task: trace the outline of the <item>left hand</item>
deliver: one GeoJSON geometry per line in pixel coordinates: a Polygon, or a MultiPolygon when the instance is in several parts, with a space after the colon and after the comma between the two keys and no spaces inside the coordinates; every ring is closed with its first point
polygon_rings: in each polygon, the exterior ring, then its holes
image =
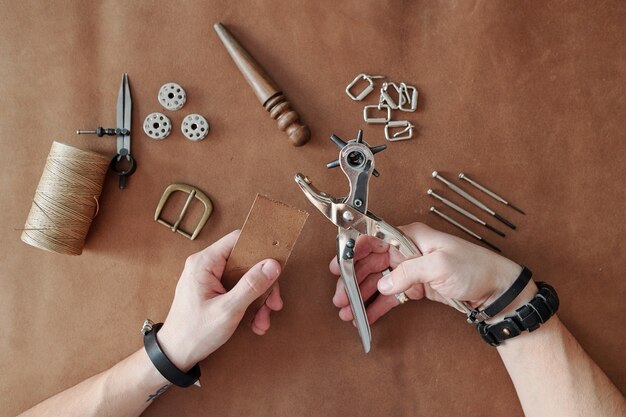
{"type": "Polygon", "coordinates": [[[220,281],[227,261],[241,231],[234,231],[200,252],[189,256],[177,285],[174,300],[164,325],[157,335],[160,344],[166,355],[179,369],[186,371],[223,345],[232,335],[243,317],[248,306],[268,289],[273,286],[273,290],[263,306],[258,310],[252,323],[252,330],[257,334],[262,335],[270,328],[270,312],[282,309],[283,303],[276,280],[281,272],[280,264],[276,260],[267,259],[254,266],[242,277],[234,288],[227,292],[220,281]]]}

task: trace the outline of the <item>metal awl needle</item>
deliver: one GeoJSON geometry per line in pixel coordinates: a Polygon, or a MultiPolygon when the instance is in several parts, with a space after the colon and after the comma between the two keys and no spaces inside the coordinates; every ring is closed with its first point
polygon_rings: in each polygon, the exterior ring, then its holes
{"type": "Polygon", "coordinates": [[[458,194],[475,205],[488,213],[512,229],[516,229],[516,226],[498,214],[493,210],[461,188],[442,177],[437,171],[432,171],[432,177],[437,179],[444,183],[451,189],[458,194]]]}
{"type": "Polygon", "coordinates": [[[434,206],[430,208],[430,211],[438,215],[447,221],[479,241],[493,249],[498,252],[502,251],[496,246],[487,241],[480,236],[448,216],[438,210],[434,206]]]}
{"type": "Polygon", "coordinates": [[[508,206],[522,214],[525,215],[526,213],[503,198],[494,192],[490,190],[473,180],[468,177],[462,171],[459,175],[459,178],[465,180],[476,188],[480,190],[493,198],[498,201],[508,206]]]}
{"type": "Polygon", "coordinates": [[[437,194],[431,189],[427,190],[427,194],[437,199],[449,207],[468,218],[478,223],[497,234],[505,238],[505,234],[496,228],[492,226],[478,217],[462,208],[454,203],[441,196],[437,194]]]}

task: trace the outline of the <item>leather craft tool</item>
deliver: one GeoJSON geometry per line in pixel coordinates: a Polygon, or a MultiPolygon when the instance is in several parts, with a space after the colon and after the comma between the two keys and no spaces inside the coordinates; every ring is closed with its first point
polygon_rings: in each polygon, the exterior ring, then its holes
{"type": "Polygon", "coordinates": [[[186,184],[175,183],[168,186],[164,192],[157,206],[154,217],[154,220],[163,225],[193,241],[198,235],[208,220],[212,213],[213,209],[213,205],[209,197],[197,188],[186,184]],[[178,218],[174,224],[170,224],[160,217],[166,203],[169,198],[175,191],[181,191],[189,194],[186,200],[178,218]],[[180,229],[179,227],[188,209],[191,201],[195,198],[202,202],[205,208],[204,212],[193,233],[191,234],[180,229]]]}
{"type": "MultiPolygon", "coordinates": [[[[333,223],[338,227],[337,254],[341,275],[365,352],[369,352],[371,345],[371,335],[366,312],[355,273],[353,257],[357,238],[361,235],[373,236],[386,242],[397,249],[407,258],[421,255],[415,244],[399,230],[386,223],[368,210],[368,187],[371,176],[375,175],[374,154],[386,149],[386,145],[371,147],[362,139],[362,131],[359,131],[356,139],[346,142],[333,134],[330,139],[340,148],[339,159],[326,165],[329,169],[339,165],[349,181],[349,194],[345,197],[333,197],[316,189],[308,178],[299,173],[295,175],[295,180],[311,203],[316,207],[333,223]]],[[[463,303],[452,299],[445,299],[450,305],[469,315],[472,310],[463,303]]]]}
{"type": "Polygon", "coordinates": [[[490,230],[503,237],[505,237],[505,234],[496,228],[487,223],[478,217],[452,202],[436,193],[431,189],[427,190],[427,194],[437,199],[449,207],[468,218],[480,224],[490,230]]]}
{"type": "Polygon", "coordinates": [[[488,213],[512,229],[516,229],[516,226],[501,216],[477,199],[469,194],[464,190],[441,176],[437,171],[432,171],[432,177],[437,179],[444,183],[451,189],[458,194],[475,205],[488,213]]]}
{"type": "Polygon", "coordinates": [[[496,246],[487,241],[483,238],[477,234],[450,217],[436,209],[437,208],[431,206],[430,211],[438,215],[450,223],[484,244],[498,252],[502,251],[496,246]]]}
{"type": "Polygon", "coordinates": [[[502,203],[508,206],[522,214],[525,215],[526,213],[509,202],[494,192],[490,191],[490,190],[471,179],[461,172],[459,175],[459,178],[465,180],[476,188],[482,191],[493,198],[502,203]]]}
{"type": "Polygon", "coordinates": [[[119,176],[119,188],[124,189],[126,185],[126,178],[132,175],[136,169],[136,162],[130,152],[131,140],[130,136],[131,130],[131,118],[132,102],[127,73],[123,75],[118,95],[117,108],[117,128],[105,128],[99,127],[94,130],[77,130],[77,134],[96,134],[99,138],[105,135],[117,137],[117,153],[110,162],[110,169],[119,176]],[[122,162],[125,158],[126,163],[122,162]]]}
{"type": "Polygon", "coordinates": [[[284,95],[277,85],[256,61],[221,23],[215,23],[214,28],[229,54],[263,106],[277,122],[279,129],[286,132],[293,146],[300,146],[309,141],[311,133],[309,127],[301,123],[299,114],[294,111],[284,95]]]}
{"type": "MultiPolygon", "coordinates": [[[[281,276],[285,277],[284,271],[292,251],[299,237],[308,217],[308,213],[262,195],[257,194],[253,204],[246,218],[240,235],[233,250],[228,259],[221,281],[226,289],[230,290],[249,269],[262,260],[269,258],[278,261],[283,269],[281,276]]],[[[271,290],[262,296],[248,309],[243,322],[250,323],[259,307],[263,305],[271,290]]]]}

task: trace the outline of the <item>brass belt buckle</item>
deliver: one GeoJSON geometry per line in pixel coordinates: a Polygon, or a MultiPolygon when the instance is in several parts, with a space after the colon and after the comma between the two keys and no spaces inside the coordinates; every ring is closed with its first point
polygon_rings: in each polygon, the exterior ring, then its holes
{"type": "Polygon", "coordinates": [[[177,232],[191,240],[195,239],[202,229],[211,215],[213,210],[213,205],[208,196],[201,191],[194,187],[186,184],[175,183],[168,186],[164,192],[159,202],[156,210],[154,219],[159,223],[168,227],[174,232],[177,232]],[[177,220],[173,225],[168,223],[159,217],[167,201],[174,191],[180,191],[188,193],[189,195],[177,220]],[[191,202],[194,197],[203,203],[205,207],[204,213],[201,218],[192,235],[178,228],[191,202]]]}

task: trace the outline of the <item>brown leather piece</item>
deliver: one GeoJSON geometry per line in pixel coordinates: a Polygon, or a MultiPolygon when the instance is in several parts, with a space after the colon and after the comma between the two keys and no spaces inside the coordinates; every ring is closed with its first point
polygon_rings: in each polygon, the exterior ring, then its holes
{"type": "MultiPolygon", "coordinates": [[[[222,279],[225,289],[230,290],[249,269],[264,259],[271,258],[279,262],[284,273],[289,257],[302,230],[308,217],[308,213],[262,195],[258,194],[255,199],[241,231],[240,235],[226,265],[222,279]]],[[[242,322],[247,324],[261,305],[262,306],[272,289],[270,289],[254,303],[249,308],[246,316],[242,322]]]]}
{"type": "MultiPolygon", "coordinates": [[[[420,93],[417,112],[406,116],[417,126],[414,140],[392,144],[375,158],[380,177],[371,180],[369,208],[394,226],[418,220],[465,238],[463,234],[427,211],[433,201],[425,193],[428,187],[469,208],[429,176],[436,169],[449,179],[462,171],[527,211],[526,217],[492,203],[519,228],[505,237],[490,236],[505,255],[533,269],[534,277],[554,285],[562,302],[559,315],[583,346],[622,391],[626,391],[623,320],[626,292],[624,244],[626,93],[626,6],[623,0],[588,3],[573,1],[514,2],[506,1],[267,1],[104,2],[0,0],[0,154],[5,157],[0,167],[0,376],[0,416],[10,416],[112,365],[142,346],[139,330],[144,319],[164,320],[186,257],[242,225],[257,192],[311,213],[280,282],[285,305],[263,338],[242,330],[204,362],[202,388],[172,389],[152,405],[145,415],[292,416],[459,416],[523,416],[513,386],[497,354],[454,309],[427,301],[406,303],[372,326],[373,350],[365,356],[353,325],[340,321],[331,300],[337,281],[327,270],[335,250],[336,228],[310,206],[292,179],[296,172],[304,173],[321,189],[337,196],[347,193],[347,181],[339,170],[328,171],[323,164],[337,157],[337,149],[327,138],[332,132],[348,140],[361,127],[369,145],[385,144],[382,126],[363,124],[363,104],[350,101],[343,89],[361,71],[416,85],[420,93]],[[75,136],[76,128],[113,127],[121,73],[128,71],[133,98],[132,151],[139,165],[124,191],[117,189],[117,177],[108,175],[82,256],[72,257],[47,253],[20,242],[20,234],[53,139],[112,157],[115,139],[75,136]],[[292,146],[248,87],[211,27],[218,20],[227,25],[282,89],[312,131],[312,140],[299,149],[292,146]],[[166,186],[177,181],[194,185],[210,195],[216,210],[197,239],[192,242],[153,221],[155,207],[166,186]],[[152,111],[163,111],[156,98],[159,87],[170,81],[181,83],[189,97],[184,109],[166,113],[174,125],[170,138],[155,142],[142,133],[142,120],[152,111]],[[212,126],[209,135],[198,144],[183,138],[178,126],[189,112],[203,114],[212,126]]],[[[176,219],[180,206],[174,206],[169,218],[176,219]]]]}

